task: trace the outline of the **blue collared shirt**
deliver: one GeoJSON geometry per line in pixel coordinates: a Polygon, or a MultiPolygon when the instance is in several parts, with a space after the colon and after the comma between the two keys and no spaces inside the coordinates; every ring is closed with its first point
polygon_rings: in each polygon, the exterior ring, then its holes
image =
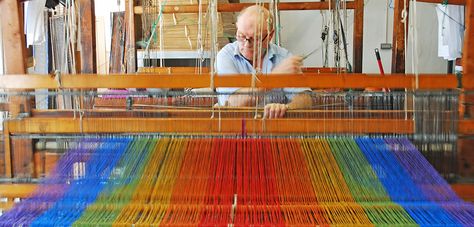
{"type": "MultiPolygon", "coordinates": [[[[228,44],[221,49],[217,55],[216,61],[217,65],[217,71],[218,75],[233,74],[251,74],[255,72],[255,70],[249,61],[240,54],[238,41],[228,44]]],[[[262,74],[269,74],[281,61],[293,55],[289,51],[270,42],[267,53],[263,59],[262,70],[262,74]]],[[[274,94],[286,94],[285,97],[278,98],[277,95],[271,95],[275,97],[274,99],[265,101],[272,102],[285,103],[293,97],[297,93],[310,90],[309,88],[281,88],[279,89],[274,89],[270,92],[274,94]]],[[[240,88],[231,87],[227,88],[217,88],[217,91],[223,95],[219,95],[219,105],[225,106],[230,94],[233,93],[240,88]]]]}

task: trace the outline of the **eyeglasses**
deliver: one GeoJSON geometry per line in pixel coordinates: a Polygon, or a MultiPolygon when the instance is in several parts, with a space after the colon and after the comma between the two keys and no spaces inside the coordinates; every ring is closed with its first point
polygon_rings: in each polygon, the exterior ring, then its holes
{"type": "MultiPolygon", "coordinates": [[[[251,45],[254,43],[254,38],[252,37],[253,38],[248,38],[245,36],[242,35],[238,33],[236,35],[237,42],[238,41],[243,43],[248,42],[250,46],[251,45]]],[[[262,42],[268,37],[271,32],[270,32],[266,34],[261,40],[262,42]]]]}

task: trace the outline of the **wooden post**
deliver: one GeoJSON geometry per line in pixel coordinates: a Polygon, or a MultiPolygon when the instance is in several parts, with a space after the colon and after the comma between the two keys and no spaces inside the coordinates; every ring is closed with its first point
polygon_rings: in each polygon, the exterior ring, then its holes
{"type": "Polygon", "coordinates": [[[364,16],[364,0],[355,0],[356,4],[354,11],[354,24],[353,47],[353,63],[354,61],[353,72],[356,73],[362,73],[363,55],[363,48],[364,16]]]}
{"type": "Polygon", "coordinates": [[[95,0],[79,0],[78,3],[79,14],[80,40],[81,48],[80,55],[81,73],[96,73],[96,62],[95,39],[95,14],[94,10],[95,0]]]}
{"type": "MultiPolygon", "coordinates": [[[[465,26],[466,28],[464,36],[464,46],[462,59],[463,71],[463,85],[464,91],[474,91],[474,29],[472,28],[474,21],[474,0],[467,0],[465,12],[466,12],[465,18],[466,20],[465,26]]],[[[474,154],[473,150],[474,144],[474,139],[467,137],[461,137],[459,142],[458,169],[460,175],[466,177],[474,177],[474,154]]],[[[469,93],[464,93],[463,100],[461,100],[461,109],[465,108],[466,113],[461,116],[462,117],[466,116],[472,120],[474,116],[474,95],[469,93]]]]}
{"type": "Polygon", "coordinates": [[[393,39],[392,60],[392,68],[391,73],[405,73],[405,47],[406,49],[405,42],[405,34],[408,34],[408,19],[409,5],[410,1],[408,0],[395,0],[394,11],[393,39]],[[407,5],[405,10],[405,1],[407,5]],[[406,29],[404,28],[406,23],[406,29]]]}
{"type": "MultiPolygon", "coordinates": [[[[474,29],[472,28],[474,21],[474,0],[467,0],[466,5],[465,26],[466,28],[464,36],[464,46],[462,60],[463,72],[463,76],[462,80],[463,84],[463,89],[466,91],[474,91],[474,29]]],[[[474,116],[474,95],[472,94],[466,93],[463,98],[465,99],[460,103],[463,104],[468,103],[464,106],[466,114],[472,118],[474,116]]],[[[463,107],[460,108],[463,109],[463,107]]]]}
{"type": "Polygon", "coordinates": [[[12,1],[0,0],[0,8],[2,16],[1,22],[3,31],[4,52],[8,54],[4,61],[6,68],[5,70],[6,74],[26,74],[26,61],[25,59],[26,55],[25,38],[23,34],[23,29],[22,6],[21,8],[18,1],[12,1]]]}
{"type": "MultiPolygon", "coordinates": [[[[472,28],[474,20],[474,4],[473,0],[467,0],[466,11],[465,9],[466,14],[465,19],[466,17],[466,27],[464,45],[463,57],[462,58],[463,70],[465,78],[474,79],[474,29],[472,28]]],[[[469,88],[474,90],[474,87],[469,88]]]]}
{"type": "Polygon", "coordinates": [[[134,15],[135,17],[134,8],[134,0],[125,0],[125,13],[126,35],[125,59],[127,71],[127,73],[134,73],[137,71],[136,68],[136,58],[135,35],[135,24],[134,15]]]}
{"type": "Polygon", "coordinates": [[[111,43],[110,56],[109,69],[109,73],[126,73],[126,68],[123,64],[124,55],[125,47],[126,30],[124,18],[124,12],[113,12],[112,15],[112,34],[111,43]]]}
{"type": "MultiPolygon", "coordinates": [[[[26,52],[25,37],[23,34],[23,9],[18,1],[9,0],[11,1],[2,0],[4,1],[0,1],[0,12],[2,12],[2,19],[0,23],[2,24],[3,35],[4,51],[9,56],[4,59],[6,74],[26,74],[26,52]]],[[[27,96],[15,96],[10,98],[9,110],[10,114],[13,118],[18,117],[20,113],[31,113],[31,105],[27,96]]],[[[12,166],[13,152],[15,150],[11,141],[8,129],[8,124],[5,120],[4,134],[5,154],[5,177],[12,177],[14,170],[12,166]]],[[[17,145],[23,145],[28,148],[32,148],[31,140],[25,140],[17,145]]],[[[23,154],[19,154],[19,156],[26,156],[23,154]]]]}

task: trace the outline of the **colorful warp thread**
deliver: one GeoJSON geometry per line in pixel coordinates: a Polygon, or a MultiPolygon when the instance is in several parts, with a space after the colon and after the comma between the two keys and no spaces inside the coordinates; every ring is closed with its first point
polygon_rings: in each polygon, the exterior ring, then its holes
{"type": "Polygon", "coordinates": [[[84,139],[73,142],[74,146],[64,155],[48,178],[43,181],[36,193],[0,217],[0,225],[5,226],[29,225],[33,226],[140,225],[201,225],[226,226],[230,224],[238,226],[251,225],[342,225],[408,225],[437,226],[474,226],[474,206],[461,200],[426,160],[406,138],[282,138],[192,138],[163,136],[159,137],[84,139]]]}

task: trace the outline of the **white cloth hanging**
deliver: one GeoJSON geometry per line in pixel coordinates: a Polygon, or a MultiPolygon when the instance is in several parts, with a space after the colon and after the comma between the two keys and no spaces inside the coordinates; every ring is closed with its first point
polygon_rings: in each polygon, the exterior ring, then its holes
{"type": "Polygon", "coordinates": [[[446,5],[438,4],[436,8],[438,19],[438,56],[443,58],[447,60],[454,60],[461,57],[462,53],[464,34],[465,27],[464,24],[464,6],[452,5],[446,5]]]}
{"type": "Polygon", "coordinates": [[[43,43],[46,39],[44,12],[45,8],[46,0],[32,0],[24,3],[25,5],[25,23],[24,27],[26,36],[27,46],[32,45],[37,45],[43,43]]]}

